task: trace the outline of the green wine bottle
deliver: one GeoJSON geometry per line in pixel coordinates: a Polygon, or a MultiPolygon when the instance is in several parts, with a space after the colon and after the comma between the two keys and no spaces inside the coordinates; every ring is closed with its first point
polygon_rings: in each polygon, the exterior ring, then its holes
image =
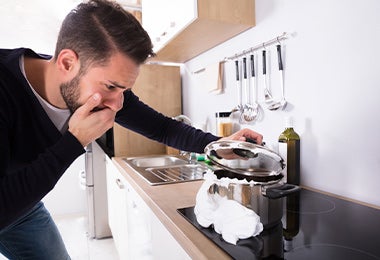
{"type": "Polygon", "coordinates": [[[288,117],[285,120],[285,129],[280,135],[278,140],[279,144],[279,153],[285,161],[286,165],[283,171],[284,177],[284,182],[292,184],[299,185],[300,183],[300,138],[298,134],[294,131],[293,126],[293,122],[292,118],[288,117]]]}

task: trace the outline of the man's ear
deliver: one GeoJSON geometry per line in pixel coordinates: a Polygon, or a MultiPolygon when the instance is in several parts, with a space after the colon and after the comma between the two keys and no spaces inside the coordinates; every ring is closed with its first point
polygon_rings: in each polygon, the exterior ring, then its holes
{"type": "Polygon", "coordinates": [[[57,68],[58,66],[59,71],[61,71],[65,77],[69,77],[70,78],[74,76],[79,72],[80,64],[78,56],[73,50],[69,49],[65,49],[61,50],[56,60],[57,68]]]}

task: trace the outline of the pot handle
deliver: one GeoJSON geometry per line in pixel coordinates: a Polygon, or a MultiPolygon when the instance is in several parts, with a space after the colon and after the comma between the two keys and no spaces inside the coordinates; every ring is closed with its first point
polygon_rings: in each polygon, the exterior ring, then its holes
{"type": "Polygon", "coordinates": [[[274,187],[268,187],[265,191],[265,196],[271,199],[275,199],[287,196],[288,195],[297,192],[299,192],[301,188],[299,186],[291,184],[286,183],[282,185],[274,187]]]}

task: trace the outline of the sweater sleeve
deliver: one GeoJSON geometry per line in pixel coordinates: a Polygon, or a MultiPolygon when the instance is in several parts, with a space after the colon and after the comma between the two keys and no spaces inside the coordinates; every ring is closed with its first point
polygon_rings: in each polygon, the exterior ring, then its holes
{"type": "Polygon", "coordinates": [[[11,148],[7,139],[7,135],[4,131],[4,128],[0,128],[0,141],[1,145],[0,164],[0,228],[9,224],[24,213],[44,197],[55,185],[64,172],[77,157],[85,151],[79,142],[68,130],[57,143],[46,149],[43,153],[39,154],[35,160],[21,167],[18,167],[11,172],[6,173],[9,166],[9,156],[11,148]]]}
{"type": "Polygon", "coordinates": [[[35,97],[20,70],[19,58],[25,52],[24,48],[15,50],[0,50],[0,229],[6,226],[27,212],[51,190],[65,171],[77,157],[85,152],[79,141],[68,131],[62,135],[54,126],[52,122],[48,122],[49,118],[35,97]]]}
{"type": "Polygon", "coordinates": [[[209,133],[207,133],[166,116],[158,112],[139,100],[139,98],[131,91],[126,91],[125,93],[123,109],[119,111],[116,117],[116,121],[118,124],[149,138],[181,150],[200,153],[203,153],[207,144],[220,138],[209,133]]]}

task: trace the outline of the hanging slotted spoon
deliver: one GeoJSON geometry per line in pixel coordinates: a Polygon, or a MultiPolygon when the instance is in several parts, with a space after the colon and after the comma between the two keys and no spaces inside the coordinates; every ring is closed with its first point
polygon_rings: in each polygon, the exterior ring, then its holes
{"type": "Polygon", "coordinates": [[[256,98],[257,96],[255,92],[256,92],[256,86],[255,71],[254,58],[254,54],[250,55],[250,73],[251,77],[249,81],[249,85],[247,81],[246,98],[246,102],[249,106],[248,105],[249,109],[244,110],[244,120],[248,122],[254,121],[257,117],[259,113],[259,105],[256,98]],[[253,96],[255,97],[251,103],[252,97],[253,96]]]}
{"type": "Polygon", "coordinates": [[[242,114],[241,115],[240,122],[250,122],[254,120],[256,118],[257,114],[257,109],[251,104],[250,99],[250,86],[248,78],[246,57],[244,57],[243,60],[243,79],[245,90],[245,102],[242,114]]]}
{"type": "Polygon", "coordinates": [[[266,67],[266,50],[263,50],[262,53],[262,59],[264,83],[264,91],[265,103],[269,104],[273,102],[273,98],[271,93],[268,87],[268,82],[266,67]]]}

